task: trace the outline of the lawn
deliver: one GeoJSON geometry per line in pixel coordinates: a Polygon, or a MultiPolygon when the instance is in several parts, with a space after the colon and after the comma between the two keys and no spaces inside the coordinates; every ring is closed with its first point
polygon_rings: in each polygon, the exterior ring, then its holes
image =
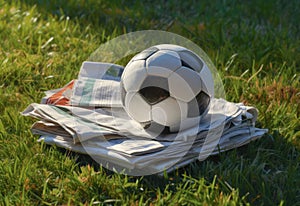
{"type": "Polygon", "coordinates": [[[203,1],[107,1],[89,0],[52,1],[40,0],[8,1],[0,0],[0,189],[0,205],[170,205],[300,205],[300,48],[300,2],[296,0],[286,1],[282,0],[226,1],[217,0],[203,1]],[[154,29],[172,32],[190,39],[205,51],[214,63],[223,81],[227,101],[240,102],[257,107],[260,112],[257,127],[269,128],[269,133],[260,139],[240,148],[211,157],[202,162],[196,162],[164,176],[133,177],[114,173],[89,162],[88,157],[84,157],[36,142],[38,136],[32,135],[30,129],[35,119],[23,118],[20,114],[31,102],[39,102],[44,95],[44,91],[61,87],[77,76],[81,63],[104,42],[125,33],[149,29],[154,29]]]}

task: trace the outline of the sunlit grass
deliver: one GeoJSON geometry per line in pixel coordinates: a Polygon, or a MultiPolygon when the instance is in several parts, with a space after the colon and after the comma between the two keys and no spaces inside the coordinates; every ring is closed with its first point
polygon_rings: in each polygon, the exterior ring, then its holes
{"type": "Polygon", "coordinates": [[[168,1],[163,4],[158,1],[145,2],[127,1],[62,1],[0,1],[0,186],[0,205],[64,204],[77,205],[107,204],[142,205],[243,205],[300,205],[300,199],[300,139],[299,107],[300,103],[300,55],[300,29],[299,25],[300,13],[300,5],[298,1],[256,1],[237,3],[233,1],[168,1]],[[124,33],[144,29],[159,29],[177,33],[192,40],[205,50],[216,66],[225,86],[227,100],[255,106],[260,111],[258,126],[269,129],[269,133],[261,139],[241,148],[193,164],[164,176],[131,177],[114,173],[97,166],[92,166],[83,163],[82,157],[36,142],[37,136],[31,135],[30,128],[34,120],[22,117],[19,113],[30,103],[40,101],[44,91],[61,87],[77,76],[81,63],[104,42],[124,33]]]}

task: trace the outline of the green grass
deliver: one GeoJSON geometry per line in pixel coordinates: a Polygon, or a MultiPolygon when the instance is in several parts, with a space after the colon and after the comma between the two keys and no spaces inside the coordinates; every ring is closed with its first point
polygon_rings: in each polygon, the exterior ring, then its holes
{"type": "Polygon", "coordinates": [[[268,205],[300,205],[300,105],[300,4],[298,0],[283,1],[257,0],[247,2],[241,1],[169,1],[163,3],[159,1],[99,1],[95,0],[47,1],[6,1],[0,0],[0,188],[0,205],[37,205],[44,204],[95,205],[268,205]],[[190,39],[203,48],[211,58],[218,70],[224,83],[227,100],[256,106],[260,112],[258,126],[269,129],[269,133],[261,139],[241,148],[224,153],[201,162],[197,162],[163,177],[154,176],[132,177],[113,173],[100,167],[82,164],[81,157],[36,142],[38,137],[31,134],[30,127],[34,120],[22,117],[19,113],[32,102],[39,102],[44,91],[61,87],[72,79],[76,78],[81,64],[103,42],[125,33],[145,29],[158,29],[173,32],[190,39]]]}

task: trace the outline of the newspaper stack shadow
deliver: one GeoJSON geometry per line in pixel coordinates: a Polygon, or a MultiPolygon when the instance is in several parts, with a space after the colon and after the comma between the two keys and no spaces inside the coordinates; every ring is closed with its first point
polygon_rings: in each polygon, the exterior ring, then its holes
{"type": "Polygon", "coordinates": [[[47,144],[54,145],[76,152],[89,155],[100,164],[111,170],[137,176],[156,174],[165,171],[169,172],[175,169],[186,165],[198,159],[203,160],[212,155],[242,146],[261,137],[266,133],[267,129],[256,128],[255,124],[258,114],[257,109],[238,103],[232,103],[222,99],[212,99],[208,114],[203,118],[198,126],[177,133],[154,135],[144,130],[140,124],[131,119],[123,109],[120,96],[119,81],[124,67],[118,65],[98,62],[83,62],[78,78],[72,81],[62,88],[45,92],[47,96],[42,99],[40,104],[32,102],[21,114],[25,116],[29,116],[39,119],[31,128],[33,133],[40,135],[39,141],[43,141],[47,144]]]}

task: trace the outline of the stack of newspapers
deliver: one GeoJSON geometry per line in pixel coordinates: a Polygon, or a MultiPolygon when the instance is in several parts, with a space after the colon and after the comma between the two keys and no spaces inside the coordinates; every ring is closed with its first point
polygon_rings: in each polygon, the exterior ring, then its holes
{"type": "Polygon", "coordinates": [[[93,159],[103,166],[115,171],[137,176],[161,173],[165,171],[169,172],[175,169],[186,165],[196,160],[205,160],[208,156],[217,154],[246,144],[263,136],[268,130],[254,127],[258,114],[257,108],[246,106],[241,103],[232,103],[220,98],[212,98],[209,110],[206,116],[202,118],[200,124],[192,128],[177,133],[163,134],[154,134],[145,130],[141,125],[130,118],[122,107],[119,82],[124,67],[115,64],[87,61],[82,64],[78,78],[66,84],[63,88],[47,91],[45,96],[40,103],[31,103],[21,114],[39,119],[33,124],[31,129],[33,133],[40,136],[39,140],[51,145],[55,145],[78,153],[90,155],[93,159]]]}

